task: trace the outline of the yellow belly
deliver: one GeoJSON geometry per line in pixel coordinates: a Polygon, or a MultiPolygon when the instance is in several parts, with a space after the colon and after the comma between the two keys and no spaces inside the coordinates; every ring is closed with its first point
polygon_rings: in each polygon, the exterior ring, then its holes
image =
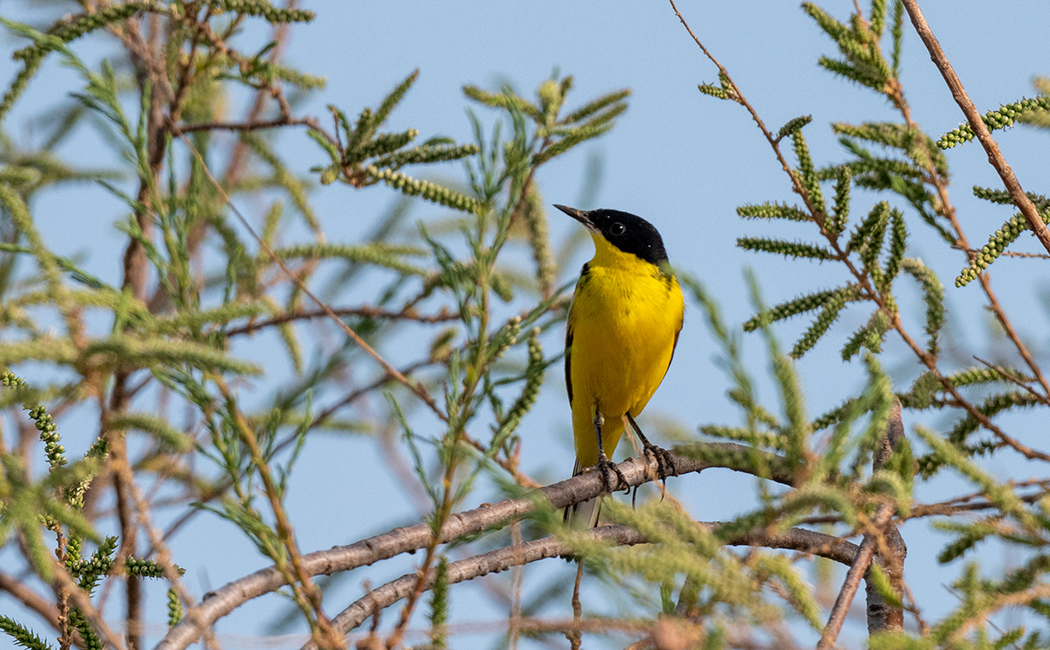
{"type": "Polygon", "coordinates": [[[601,412],[605,422],[602,431],[603,449],[611,456],[622,434],[624,413],[635,417],[643,410],[661,382],[671,361],[678,332],[681,328],[684,308],[681,291],[676,281],[649,264],[641,273],[634,269],[591,267],[578,285],[569,318],[569,326],[572,333],[567,376],[571,382],[573,426],[577,460],[581,469],[597,463],[598,453],[594,421],[596,412],[601,412]]]}

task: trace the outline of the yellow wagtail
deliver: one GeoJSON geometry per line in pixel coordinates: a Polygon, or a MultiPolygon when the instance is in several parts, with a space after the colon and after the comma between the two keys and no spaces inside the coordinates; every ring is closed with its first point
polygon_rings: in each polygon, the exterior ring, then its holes
{"type": "MultiPolygon", "coordinates": [[[[633,419],[643,410],[661,382],[671,362],[683,321],[684,303],[681,289],[670,267],[660,234],[648,221],[629,213],[605,209],[586,211],[554,205],[589,229],[597,252],[582,268],[570,309],[566,336],[565,375],[572,416],[576,458],[573,476],[596,464],[608,489],[613,490],[608,473],[612,472],[621,483],[624,477],[609,460],[627,424],[639,435],[647,454],[655,456],[663,478],[670,460],[665,451],[649,443],[633,419]]],[[[586,520],[591,528],[598,524],[600,497],[566,509],[565,520],[586,520]]]]}

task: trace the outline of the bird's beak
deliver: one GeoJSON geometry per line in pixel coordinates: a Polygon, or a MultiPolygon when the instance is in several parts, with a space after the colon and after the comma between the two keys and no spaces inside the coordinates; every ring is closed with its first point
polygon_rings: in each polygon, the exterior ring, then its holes
{"type": "Polygon", "coordinates": [[[558,204],[553,204],[556,208],[578,221],[590,230],[594,230],[595,226],[589,217],[589,212],[584,211],[558,204]]]}

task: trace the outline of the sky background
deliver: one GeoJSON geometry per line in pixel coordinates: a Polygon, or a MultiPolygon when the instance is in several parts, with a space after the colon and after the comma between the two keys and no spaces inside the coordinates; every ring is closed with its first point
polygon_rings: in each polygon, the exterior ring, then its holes
{"type": "MultiPolygon", "coordinates": [[[[541,168],[537,178],[547,203],[616,208],[643,216],[659,227],[674,266],[700,277],[733,324],[752,316],[743,270],[753,269],[768,303],[783,301],[816,284],[835,286],[844,279],[838,268],[742,252],[734,245],[738,236],[776,233],[813,242],[809,229],[742,222],[734,213],[738,204],[794,200],[787,177],[743,107],[699,94],[697,83],[717,82],[717,74],[664,2],[553,2],[509,3],[333,2],[302,2],[319,15],[313,23],[294,27],[285,62],[329,81],[296,111],[328,119],[325,104],[336,104],[352,115],[377,102],[416,67],[421,77],[390,120],[390,129],[417,128],[423,138],[444,134],[464,143],[472,140],[462,85],[470,83],[494,90],[508,82],[528,97],[555,69],[576,79],[569,108],[619,88],[631,88],[630,108],[611,133],[541,168]],[[582,204],[588,165],[600,163],[600,183],[593,203],[582,204]]],[[[817,165],[847,160],[829,124],[896,119],[884,100],[818,67],[818,56],[838,54],[833,44],[794,2],[682,2],[678,6],[698,36],[723,64],[771,130],[802,114],[814,116],[805,132],[817,165]]],[[[308,442],[290,498],[301,549],[310,551],[353,541],[420,518],[384,465],[373,441],[317,437],[308,442]]],[[[974,102],[982,112],[1033,93],[1032,75],[1050,74],[1050,56],[1045,37],[1050,4],[1036,0],[1005,3],[991,16],[986,4],[923,1],[923,11],[974,102]]],[[[701,313],[694,305],[688,312],[673,366],[640,422],[668,417],[690,432],[703,423],[736,424],[740,418],[723,394],[727,384],[701,313]]],[[[42,195],[33,207],[49,244],[60,254],[81,256],[88,271],[118,283],[123,236],[110,225],[125,215],[122,206],[101,188],[86,186],[42,195]]],[[[186,584],[199,595],[263,566],[262,558],[230,525],[204,514],[173,539],[173,550],[187,570],[186,584]]],[[[523,423],[522,469],[532,476],[553,480],[568,476],[572,465],[568,410],[558,367],[549,373],[540,402],[523,423]]],[[[858,390],[864,379],[862,363],[842,364],[838,351],[849,333],[868,320],[868,309],[847,310],[829,336],[799,363],[811,414],[825,411],[858,390]]],[[[906,24],[901,78],[916,121],[934,136],[954,127],[963,119],[917,37],[906,24]]],[[[1039,352],[1047,349],[1046,281],[1040,262],[1005,260],[995,265],[995,287],[1026,340],[1039,352]]],[[[1012,212],[972,198],[971,185],[1000,186],[980,147],[973,144],[948,151],[953,177],[952,197],[972,244],[978,247],[1012,212]]],[[[383,185],[360,191],[333,185],[314,194],[329,241],[356,242],[398,197],[383,185]]],[[[936,619],[956,603],[946,586],[959,566],[938,567],[932,559],[944,539],[925,522],[909,522],[903,529],[910,553],[905,575],[929,617],[936,619]]],[[[714,471],[673,480],[671,486],[703,521],[732,517],[753,502],[755,479],[714,471]]],[[[38,142],[40,115],[82,87],[78,79],[52,56],[4,126],[18,143],[38,142]]],[[[914,218],[910,252],[935,270],[946,287],[949,308],[964,310],[981,302],[977,284],[954,290],[952,281],[964,263],[962,252],[947,250],[914,218]]],[[[1046,192],[1046,136],[1021,128],[995,136],[1026,190],[1046,192]]],[[[255,637],[279,601],[270,596],[243,608],[219,624],[225,647],[298,647],[301,637],[261,642],[255,637]]],[[[499,619],[506,613],[472,586],[453,590],[453,617],[460,621],[499,619]]],[[[407,570],[404,564],[354,573],[332,594],[332,612],[361,593],[362,579],[383,582],[407,570]]],[[[281,135],[281,148],[303,173],[323,159],[301,130],[281,135]]],[[[895,339],[887,344],[885,358],[898,390],[906,389],[920,368],[895,339]]],[[[985,340],[990,323],[973,309],[968,319],[951,323],[950,339],[960,342],[985,340]]],[[[0,0],[0,15],[33,22],[56,14],[32,3],[0,0]]],[[[947,477],[918,489],[919,501],[936,500],[966,488],[947,477]]],[[[73,47],[89,62],[115,53],[115,44],[103,36],[73,47]]],[[[526,590],[572,570],[561,562],[527,571],[526,590]]],[[[22,45],[6,34],[0,37],[0,82],[7,83],[17,69],[6,54],[22,45]]],[[[65,154],[82,160],[100,141],[84,128],[67,145],[65,154]]],[[[745,336],[748,358],[757,376],[766,374],[762,341],[745,336]]],[[[549,219],[556,244],[565,241],[579,225],[552,212],[549,219]]],[[[787,347],[809,323],[799,320],[775,329],[787,347]]],[[[411,219],[433,220],[446,214],[436,206],[419,204],[411,219]]],[[[835,16],[846,19],[852,3],[839,0],[821,3],[835,16]]],[[[1013,559],[994,552],[987,554],[984,569],[992,573],[1013,559]]],[[[559,270],[561,281],[570,280],[590,251],[559,270]]],[[[1003,475],[1021,470],[1006,456],[990,465],[1003,475]]],[[[162,597],[150,601],[151,622],[163,626],[162,597]]],[[[856,191],[853,213],[866,212],[875,200],[856,191]]],[[[903,308],[922,315],[917,294],[904,292],[903,308]]],[[[764,403],[777,408],[775,391],[762,381],[764,403]]],[[[549,354],[559,349],[558,334],[544,341],[549,354]]],[[[863,628],[853,625],[843,638],[859,639],[863,628]]],[[[1040,432],[1020,430],[1021,440],[1036,441],[1040,432]]],[[[0,593],[0,611],[7,612],[13,602],[0,593]]],[[[247,205],[248,218],[260,218],[259,206],[247,205]]],[[[1035,250],[1024,234],[1017,250],[1035,250]]],[[[452,165],[441,178],[463,178],[452,165]]],[[[245,35],[264,43],[266,29],[245,35]]],[[[496,115],[475,107],[487,125],[496,115]]],[[[454,647],[471,647],[473,640],[464,637],[454,647]]],[[[905,414],[909,430],[918,416],[905,414]]],[[[551,610],[569,612],[567,601],[551,610]]]]}

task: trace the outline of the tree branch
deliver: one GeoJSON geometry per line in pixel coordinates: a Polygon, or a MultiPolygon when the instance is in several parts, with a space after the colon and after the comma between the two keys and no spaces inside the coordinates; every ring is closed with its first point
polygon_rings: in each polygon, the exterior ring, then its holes
{"type": "Polygon", "coordinates": [[[932,60],[939,70],[953,96],[986,153],[990,163],[996,170],[1015,204],[1024,216],[1032,231],[1046,250],[1050,253],[1050,232],[1032,202],[1025,193],[1010,166],[1002,155],[977,109],[968,95],[919,8],[916,0],[903,0],[903,3],[918,34],[926,46],[932,60]]]}
{"type": "MultiPolygon", "coordinates": [[[[893,507],[886,502],[878,507],[870,527],[870,532],[866,533],[835,602],[817,646],[818,650],[833,648],[862,578],[867,575],[873,559],[888,567],[890,572],[897,580],[894,586],[900,591],[901,576],[906,549],[897,529],[892,523],[893,507]],[[892,538],[892,545],[885,543],[887,537],[892,538]],[[879,555],[875,558],[877,547],[879,555]]],[[[903,628],[903,618],[901,609],[888,606],[885,599],[872,582],[867,581],[867,616],[870,633],[903,628]]],[[[882,470],[905,435],[902,418],[902,406],[899,398],[894,397],[894,402],[886,423],[885,432],[874,452],[872,466],[873,473],[882,470]]]]}
{"type": "MultiPolygon", "coordinates": [[[[518,497],[449,516],[438,537],[438,543],[444,543],[525,517],[546,500],[551,508],[558,509],[599,496],[603,491],[602,478],[596,471],[586,473],[518,497]]],[[[207,594],[201,603],[187,611],[184,619],[156,646],[156,650],[182,650],[198,639],[202,631],[247,601],[282,587],[285,583],[280,571],[274,567],[267,567],[207,594]]],[[[433,531],[429,524],[424,523],[391,531],[348,545],[302,555],[301,568],[309,576],[346,571],[423,548],[432,543],[433,531]]],[[[755,466],[769,469],[766,478],[788,485],[792,484],[793,477],[782,457],[734,443],[704,443],[681,450],[691,454],[673,453],[676,476],[715,467],[751,472],[755,466]]],[[[651,481],[656,474],[656,464],[636,459],[629,459],[618,465],[630,487],[651,481]]]]}
{"type": "MultiPolygon", "coordinates": [[[[454,584],[548,558],[561,557],[572,553],[573,545],[569,542],[553,537],[546,538],[500,549],[452,563],[448,568],[448,584],[454,584]]],[[[855,560],[859,549],[857,545],[827,534],[800,528],[793,528],[777,534],[762,530],[749,532],[725,543],[734,546],[758,546],[799,551],[827,558],[848,566],[855,560]]],[[[332,619],[333,626],[338,633],[346,634],[376,612],[408,596],[419,580],[418,573],[412,572],[385,584],[357,600],[332,619]]],[[[625,525],[614,525],[593,529],[593,541],[625,546],[648,543],[647,539],[638,531],[625,525]]],[[[713,531],[723,524],[717,522],[705,523],[701,521],[701,526],[713,531]]],[[[428,589],[432,586],[435,574],[432,569],[424,584],[428,589]]],[[[303,646],[303,650],[319,650],[315,644],[309,642],[303,646]]]]}
{"type": "MultiPolygon", "coordinates": [[[[365,305],[354,308],[333,308],[332,312],[340,317],[349,316],[393,320],[405,320],[431,324],[458,320],[461,316],[443,307],[437,314],[426,315],[417,313],[414,309],[395,311],[365,305]]],[[[244,325],[229,329],[225,334],[229,337],[249,333],[268,327],[301,320],[306,320],[328,316],[327,312],[321,309],[311,310],[302,309],[295,311],[285,312],[263,320],[250,322],[244,325]]]]}
{"type": "MultiPolygon", "coordinates": [[[[817,650],[826,650],[832,648],[845,619],[861,580],[868,570],[875,552],[878,534],[869,534],[864,537],[855,559],[848,572],[842,588],[836,600],[820,640],[817,645],[817,650]]],[[[879,528],[888,522],[892,514],[892,507],[887,504],[883,504],[879,508],[872,523],[874,527],[879,528]]]]}

